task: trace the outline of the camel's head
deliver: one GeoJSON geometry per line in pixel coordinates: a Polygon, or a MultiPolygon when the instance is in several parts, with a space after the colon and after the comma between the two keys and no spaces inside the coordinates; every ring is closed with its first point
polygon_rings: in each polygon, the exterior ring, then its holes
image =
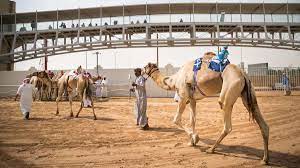
{"type": "Polygon", "coordinates": [[[36,76],[40,78],[48,78],[48,73],[45,71],[41,71],[36,73],[38,74],[36,76]]]}
{"type": "Polygon", "coordinates": [[[36,76],[40,78],[47,78],[48,76],[47,72],[45,71],[37,71],[39,72],[34,72],[26,76],[27,78],[31,78],[32,76],[36,76]]]}
{"type": "Polygon", "coordinates": [[[142,75],[144,74],[148,74],[146,75],[151,76],[152,73],[158,70],[158,68],[156,64],[152,63],[148,63],[144,68],[143,73],[142,71],[142,75]]]}
{"type": "Polygon", "coordinates": [[[83,70],[81,66],[81,64],[77,69],[77,73],[80,74],[84,71],[83,70]]]}

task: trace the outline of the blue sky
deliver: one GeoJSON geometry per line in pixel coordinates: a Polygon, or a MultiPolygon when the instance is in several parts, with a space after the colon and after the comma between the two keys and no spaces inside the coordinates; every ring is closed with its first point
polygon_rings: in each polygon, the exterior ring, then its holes
{"type": "MultiPolygon", "coordinates": [[[[229,47],[230,55],[229,57],[232,63],[239,64],[242,59],[247,64],[266,62],[268,62],[270,66],[276,67],[289,66],[300,66],[300,52],[298,51],[281,50],[275,49],[251,48],[229,47]]],[[[99,61],[100,65],[105,68],[127,68],[142,67],[148,62],[155,62],[156,58],[156,48],[139,48],[137,49],[112,49],[100,51],[101,55],[99,61]]],[[[120,2],[126,4],[145,3],[147,0],[69,0],[16,0],[16,8],[17,12],[30,12],[34,11],[63,9],[80,8],[100,6],[100,5],[104,6],[119,5],[120,2]]],[[[202,56],[204,52],[212,51],[216,52],[218,47],[182,47],[178,48],[159,48],[159,57],[160,67],[164,66],[169,63],[175,66],[180,66],[187,61],[202,56]]],[[[93,68],[96,64],[96,57],[94,51],[88,52],[68,54],[49,57],[49,61],[48,65],[49,69],[73,69],[80,65],[86,68],[86,53],[88,57],[87,68],[93,68]]],[[[31,66],[35,66],[37,68],[42,69],[43,65],[43,59],[36,59],[34,60],[26,61],[15,64],[15,70],[28,70],[31,66]]],[[[147,3],[160,3],[169,2],[168,0],[148,0],[147,3]]],[[[266,3],[271,2],[287,2],[280,0],[265,0],[266,3]]],[[[224,0],[219,2],[239,2],[239,0],[224,0]]],[[[187,0],[174,0],[171,2],[192,2],[187,0]]],[[[262,2],[261,0],[247,1],[243,0],[242,2],[262,2]]],[[[289,2],[300,2],[296,0],[289,0],[289,2]]],[[[194,2],[204,2],[199,0],[194,0],[194,2]]],[[[215,1],[205,0],[208,2],[217,2],[215,1]]]]}

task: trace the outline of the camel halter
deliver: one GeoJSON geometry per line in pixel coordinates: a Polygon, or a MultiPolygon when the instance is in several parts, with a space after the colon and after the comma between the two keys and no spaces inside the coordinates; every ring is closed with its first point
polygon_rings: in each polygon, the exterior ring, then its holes
{"type": "MultiPolygon", "coordinates": [[[[158,68],[152,68],[149,73],[144,73],[148,75],[145,80],[147,80],[150,76],[151,78],[151,75],[155,72],[159,70],[158,68]],[[154,70],[154,71],[151,70],[155,69],[154,70]]],[[[144,68],[144,72],[146,69],[147,68],[144,68]]]]}

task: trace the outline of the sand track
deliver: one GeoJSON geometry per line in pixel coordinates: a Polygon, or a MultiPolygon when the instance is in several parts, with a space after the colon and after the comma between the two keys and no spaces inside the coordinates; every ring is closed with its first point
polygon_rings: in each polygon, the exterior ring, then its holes
{"type": "MultiPolygon", "coordinates": [[[[196,147],[187,147],[188,138],[185,133],[177,128],[172,122],[177,105],[170,99],[149,99],[148,108],[149,121],[151,129],[147,131],[141,131],[136,127],[132,110],[133,100],[123,99],[112,99],[107,102],[95,102],[98,120],[94,122],[91,109],[83,109],[79,118],[69,119],[69,107],[68,102],[62,102],[60,106],[61,112],[59,116],[54,115],[56,109],[55,102],[34,102],[30,121],[22,121],[18,103],[8,99],[0,99],[0,167],[173,167],[261,167],[260,160],[263,154],[263,145],[261,136],[257,125],[249,121],[248,114],[239,99],[234,107],[232,118],[233,122],[233,130],[216,150],[216,154],[206,154],[205,150],[214,143],[222,129],[222,114],[219,109],[216,97],[204,99],[197,104],[197,120],[196,129],[201,139],[196,147]]],[[[270,166],[275,167],[296,167],[300,165],[300,96],[283,97],[285,96],[268,96],[258,97],[259,104],[265,118],[270,127],[270,166]]],[[[184,124],[188,122],[189,108],[186,108],[183,119],[184,124]]],[[[73,109],[76,114],[79,103],[75,101],[73,109]]]]}

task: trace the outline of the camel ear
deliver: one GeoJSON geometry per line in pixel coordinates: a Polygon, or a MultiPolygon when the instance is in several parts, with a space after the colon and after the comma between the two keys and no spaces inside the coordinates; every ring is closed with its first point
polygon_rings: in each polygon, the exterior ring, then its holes
{"type": "Polygon", "coordinates": [[[148,66],[151,67],[151,63],[149,61],[148,66]]]}

